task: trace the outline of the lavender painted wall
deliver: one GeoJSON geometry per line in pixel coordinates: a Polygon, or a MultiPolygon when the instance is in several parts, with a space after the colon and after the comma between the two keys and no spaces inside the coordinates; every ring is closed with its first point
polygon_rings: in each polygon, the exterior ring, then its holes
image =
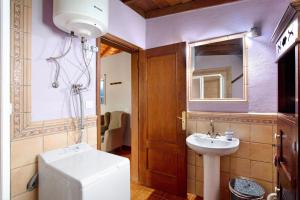
{"type": "Polygon", "coordinates": [[[146,41],[146,47],[151,48],[178,42],[186,41],[190,42],[242,32],[249,30],[252,26],[257,26],[262,28],[262,36],[254,39],[249,39],[249,59],[248,63],[249,69],[248,75],[249,81],[249,97],[248,102],[222,103],[211,103],[189,102],[189,110],[207,111],[242,112],[277,112],[277,70],[275,62],[275,49],[273,45],[270,41],[271,35],[284,12],[287,7],[290,0],[245,0],[234,3],[198,10],[191,11],[147,20],[146,41]]]}
{"type": "MultiPolygon", "coordinates": [[[[80,42],[76,40],[69,55],[61,62],[64,67],[65,72],[60,73],[64,76],[60,79],[60,87],[54,90],[51,86],[54,75],[55,65],[47,63],[46,58],[59,55],[63,52],[63,48],[67,45],[66,34],[56,28],[52,21],[52,0],[33,0],[32,5],[32,92],[32,121],[60,119],[69,117],[73,115],[70,102],[70,92],[65,82],[72,81],[80,73],[75,65],[82,64],[80,42]]],[[[109,33],[114,35],[143,48],[145,47],[145,20],[131,9],[118,0],[110,0],[109,33]]],[[[89,91],[84,93],[84,100],[87,101],[95,102],[95,55],[91,65],[92,82],[89,91]]],[[[90,109],[85,109],[85,115],[95,115],[95,107],[90,109]]],[[[91,40],[89,44],[95,44],[95,40],[91,40]]]]}
{"type": "MultiPolygon", "coordinates": [[[[70,89],[66,84],[68,81],[75,82],[74,78],[78,76],[79,70],[75,67],[79,63],[83,64],[80,48],[80,43],[79,39],[76,39],[69,54],[63,59],[60,61],[65,71],[61,70],[61,76],[59,79],[60,87],[56,89],[52,88],[51,85],[54,77],[55,65],[46,61],[47,57],[60,55],[64,51],[63,48],[68,45],[68,41],[64,32],[62,32],[55,27],[52,21],[52,1],[46,0],[43,1],[39,0],[33,0],[32,6],[32,120],[34,121],[60,119],[61,118],[66,118],[72,116],[70,100],[70,89]]],[[[84,93],[84,101],[95,101],[95,78],[93,75],[90,90],[84,93]]],[[[95,108],[85,110],[85,115],[95,115],[95,108]]],[[[91,64],[91,73],[95,75],[95,55],[91,64]]],[[[95,44],[94,39],[89,43],[95,44]]]]}
{"type": "Polygon", "coordinates": [[[146,20],[141,16],[134,11],[119,0],[109,0],[110,2],[109,28],[109,33],[115,36],[117,36],[125,40],[142,48],[145,48],[146,44],[146,20]]]}

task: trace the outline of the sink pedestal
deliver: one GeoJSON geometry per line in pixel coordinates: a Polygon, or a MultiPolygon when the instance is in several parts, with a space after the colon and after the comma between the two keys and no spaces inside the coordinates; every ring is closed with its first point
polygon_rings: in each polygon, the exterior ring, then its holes
{"type": "Polygon", "coordinates": [[[219,200],[220,188],[220,156],[216,155],[208,155],[204,154],[203,156],[204,174],[204,200],[219,200]]]}

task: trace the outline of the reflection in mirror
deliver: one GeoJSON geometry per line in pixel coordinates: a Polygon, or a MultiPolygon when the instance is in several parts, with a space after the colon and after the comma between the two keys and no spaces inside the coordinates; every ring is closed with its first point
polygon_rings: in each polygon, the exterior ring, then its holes
{"type": "Polygon", "coordinates": [[[219,100],[225,99],[245,100],[245,80],[244,57],[245,53],[244,40],[243,36],[228,39],[226,36],[224,40],[220,39],[216,42],[203,42],[195,43],[190,45],[191,57],[191,62],[190,70],[191,74],[190,79],[190,100],[219,100]]]}

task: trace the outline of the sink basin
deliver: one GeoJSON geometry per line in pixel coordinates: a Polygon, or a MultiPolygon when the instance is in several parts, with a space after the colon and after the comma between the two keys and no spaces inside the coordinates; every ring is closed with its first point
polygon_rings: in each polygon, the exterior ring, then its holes
{"type": "Polygon", "coordinates": [[[186,138],[186,143],[188,147],[198,153],[203,155],[204,180],[204,198],[202,199],[209,200],[220,200],[220,156],[230,155],[238,150],[240,141],[236,138],[233,138],[232,141],[228,141],[224,136],[217,136],[216,138],[212,138],[206,134],[196,133],[186,138]]]}
{"type": "Polygon", "coordinates": [[[237,151],[239,146],[239,139],[235,138],[234,137],[232,141],[225,140],[227,139],[223,136],[218,136],[215,138],[211,138],[209,135],[205,134],[201,134],[197,133],[199,134],[194,134],[190,136],[186,139],[187,146],[196,152],[200,154],[206,154],[223,156],[231,154],[237,151]]]}

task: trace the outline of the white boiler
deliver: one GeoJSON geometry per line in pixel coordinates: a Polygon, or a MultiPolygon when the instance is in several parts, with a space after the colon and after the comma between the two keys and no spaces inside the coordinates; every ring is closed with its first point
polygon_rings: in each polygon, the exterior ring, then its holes
{"type": "Polygon", "coordinates": [[[62,30],[68,33],[72,32],[77,36],[88,38],[96,38],[106,33],[108,28],[109,3],[109,0],[53,0],[53,20],[55,25],[62,30]]]}

